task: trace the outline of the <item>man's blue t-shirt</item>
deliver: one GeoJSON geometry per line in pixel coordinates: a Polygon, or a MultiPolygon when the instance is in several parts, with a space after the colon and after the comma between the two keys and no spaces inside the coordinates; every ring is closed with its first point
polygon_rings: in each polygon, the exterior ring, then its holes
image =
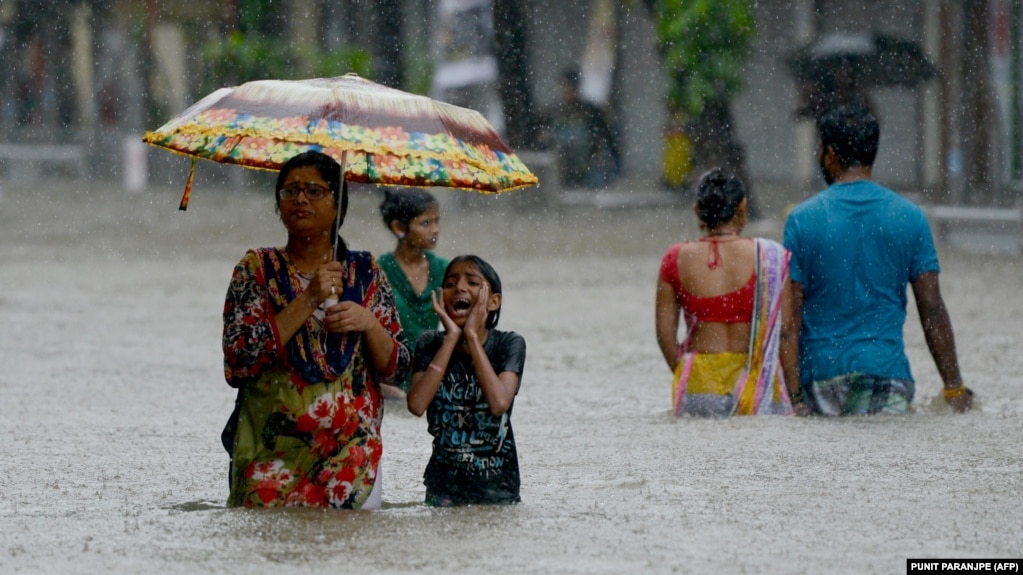
{"type": "Polygon", "coordinates": [[[802,284],[804,297],[800,343],[801,382],[807,384],[854,372],[881,377],[912,380],[910,366],[904,350],[903,329],[906,316],[907,285],[923,273],[940,271],[932,236],[925,214],[919,207],[890,190],[870,181],[835,184],[793,209],[786,222],[783,244],[792,254],[790,271],[792,281],[802,284]]]}

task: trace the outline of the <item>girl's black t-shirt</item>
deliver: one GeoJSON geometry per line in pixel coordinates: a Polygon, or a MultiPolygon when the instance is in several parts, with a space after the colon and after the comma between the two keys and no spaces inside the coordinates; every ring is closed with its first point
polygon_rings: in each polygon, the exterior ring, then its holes
{"type": "MultiPolygon", "coordinates": [[[[479,384],[470,355],[455,353],[449,362],[444,378],[427,412],[428,431],[433,437],[433,452],[423,477],[429,495],[440,497],[457,504],[482,503],[510,503],[519,501],[520,480],[516,450],[510,418],[512,407],[499,417],[491,414],[479,384]]],[[[491,330],[483,347],[496,373],[509,371],[518,373],[520,386],[526,352],[525,339],[516,333],[491,330]]],[[[430,330],[422,334],[416,343],[413,372],[425,371],[443,342],[444,332],[430,330]]]]}

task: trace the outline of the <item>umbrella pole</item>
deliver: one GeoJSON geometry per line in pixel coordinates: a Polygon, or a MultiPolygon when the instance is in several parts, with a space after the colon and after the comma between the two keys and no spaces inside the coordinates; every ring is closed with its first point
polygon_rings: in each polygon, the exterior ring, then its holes
{"type": "MultiPolygon", "coordinates": [[[[338,261],[339,257],[338,250],[340,243],[340,228],[342,216],[342,198],[346,190],[347,183],[345,175],[346,160],[347,152],[343,151],[340,163],[341,171],[341,178],[339,196],[336,201],[337,207],[334,223],[334,233],[332,249],[332,256],[334,261],[338,261]]],[[[332,286],[331,293],[321,305],[324,310],[333,306],[339,301],[339,296],[332,286]]],[[[344,282],[344,267],[342,267],[342,285],[344,282]]]]}
{"type": "Polygon", "coordinates": [[[333,258],[336,262],[339,256],[338,251],[338,247],[340,244],[340,230],[342,214],[342,199],[346,190],[347,185],[346,176],[346,164],[347,150],[342,152],[340,164],[341,172],[341,187],[337,201],[337,208],[334,226],[334,240],[332,248],[333,258]]]}

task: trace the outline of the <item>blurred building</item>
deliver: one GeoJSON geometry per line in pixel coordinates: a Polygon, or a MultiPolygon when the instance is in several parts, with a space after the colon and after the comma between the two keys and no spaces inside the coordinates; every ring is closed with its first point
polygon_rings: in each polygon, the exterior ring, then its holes
{"type": "MultiPolygon", "coordinates": [[[[438,70],[446,82],[477,76],[490,83],[480,96],[462,84],[451,98],[477,98],[494,116],[496,70],[492,53],[465,60],[486,63],[479,71],[439,64],[445,42],[438,35],[466,31],[445,21],[439,10],[462,14],[493,10],[496,29],[480,28],[502,42],[500,12],[513,8],[523,16],[521,29],[526,55],[521,82],[532,107],[540,109],[556,103],[560,73],[571,65],[582,68],[584,95],[609,107],[622,146],[623,174],[619,186],[651,189],[661,185],[669,121],[664,105],[665,78],[659,66],[654,24],[643,2],[611,0],[444,0],[292,0],[269,3],[274,9],[252,20],[251,9],[259,0],[166,3],[153,0],[0,0],[0,58],[7,73],[0,77],[0,144],[77,143],[85,148],[94,165],[118,176],[121,140],[134,140],[202,95],[210,74],[203,55],[212,41],[245,24],[291,50],[338,50],[353,44],[369,52],[373,76],[412,91],[445,96],[431,80],[438,70]]],[[[797,199],[818,188],[813,123],[796,118],[801,92],[786,62],[789,53],[829,32],[879,32],[918,43],[941,75],[914,88],[884,87],[869,91],[882,125],[882,149],[876,169],[877,178],[895,188],[947,202],[991,204],[1013,203],[1023,176],[1020,35],[1020,0],[890,0],[759,0],[754,3],[758,35],[747,65],[747,87],[733,104],[738,138],[744,146],[748,175],[755,185],[785,191],[784,198],[763,198],[768,204],[797,199]]],[[[323,72],[305,59],[290,70],[299,76],[323,72]]],[[[473,46],[471,38],[460,37],[458,46],[473,46]]]]}

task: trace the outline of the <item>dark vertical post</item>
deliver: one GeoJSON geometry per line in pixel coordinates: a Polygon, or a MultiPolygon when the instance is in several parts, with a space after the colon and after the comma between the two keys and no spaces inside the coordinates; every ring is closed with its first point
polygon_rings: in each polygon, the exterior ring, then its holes
{"type": "Polygon", "coordinates": [[[1018,188],[1023,177],[1023,121],[1021,106],[1023,102],[1021,95],[1021,80],[1021,67],[1023,63],[1021,56],[1021,24],[1020,20],[1023,15],[1020,0],[1010,0],[1010,137],[1010,156],[1011,178],[1013,189],[1018,188]]]}
{"type": "Polygon", "coordinates": [[[221,26],[221,34],[226,35],[237,28],[238,14],[238,7],[237,0],[224,0],[222,4],[221,18],[220,22],[221,26]]]}
{"type": "Polygon", "coordinates": [[[950,165],[949,158],[953,143],[954,109],[952,103],[952,96],[954,92],[953,75],[953,55],[957,45],[954,41],[953,27],[951,22],[952,12],[949,5],[950,0],[941,0],[939,17],[940,25],[940,48],[938,56],[938,66],[941,73],[938,79],[940,88],[939,97],[939,111],[941,120],[940,139],[939,185],[940,193],[939,197],[941,201],[948,202],[952,201],[953,193],[950,183],[949,172],[950,165]]]}
{"type": "Polygon", "coordinates": [[[989,69],[990,44],[988,0],[966,0],[964,4],[964,23],[962,81],[964,120],[961,132],[965,155],[966,202],[972,204],[989,204],[992,199],[992,141],[991,132],[992,120],[991,83],[989,69]]]}
{"type": "Polygon", "coordinates": [[[533,100],[529,80],[531,75],[527,52],[528,39],[526,25],[527,19],[524,13],[521,0],[494,0],[495,54],[497,58],[499,82],[499,92],[506,121],[506,139],[511,147],[531,147],[537,128],[537,123],[533,108],[533,100]]]}
{"type": "Polygon", "coordinates": [[[378,0],[377,37],[376,44],[380,62],[376,65],[377,80],[384,85],[399,89],[404,88],[404,77],[402,51],[403,47],[403,18],[401,4],[401,0],[378,0]]]}
{"type": "MultiPolygon", "coordinates": [[[[157,11],[156,0],[146,0],[146,14],[144,32],[144,41],[141,58],[141,82],[142,92],[141,96],[142,108],[142,120],[146,126],[156,125],[155,108],[152,101],[153,95],[154,37],[157,18],[157,11]]],[[[132,126],[131,129],[138,130],[140,126],[132,126]]]]}

